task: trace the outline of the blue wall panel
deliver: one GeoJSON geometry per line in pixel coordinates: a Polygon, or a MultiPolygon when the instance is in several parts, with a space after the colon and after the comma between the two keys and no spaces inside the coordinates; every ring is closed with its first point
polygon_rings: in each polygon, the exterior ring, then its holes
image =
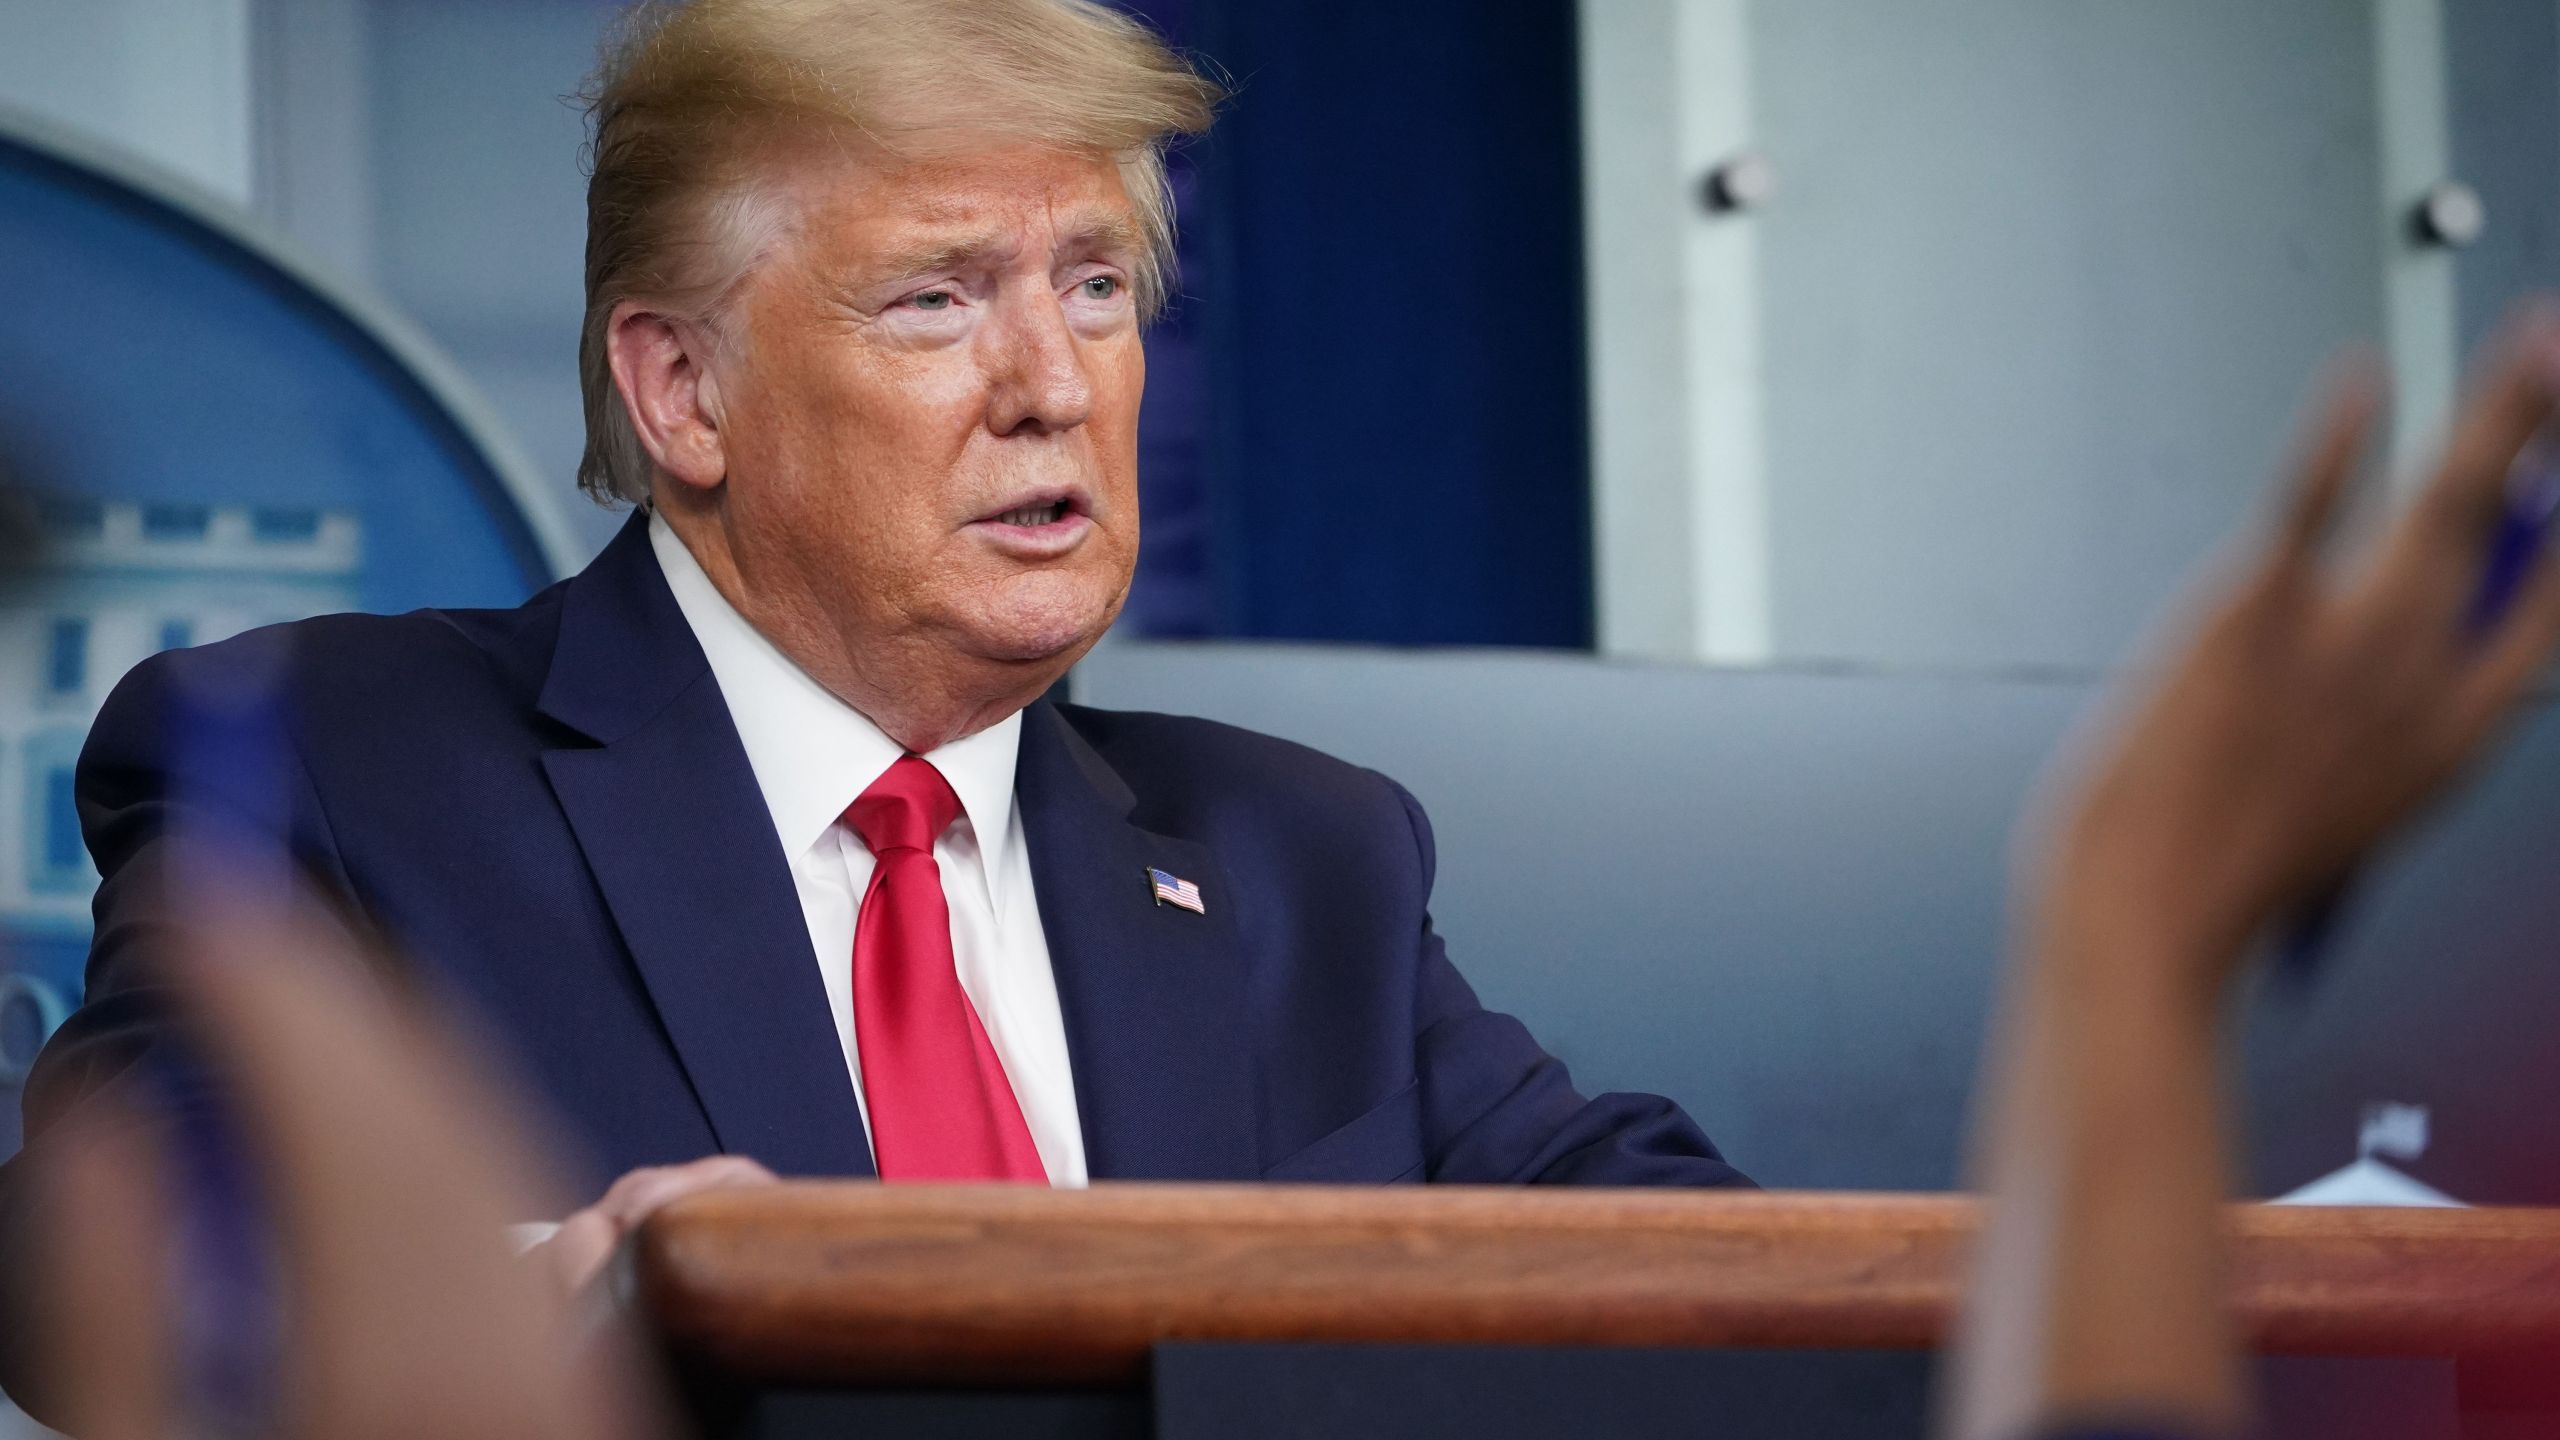
{"type": "Polygon", "coordinates": [[[1176,36],[1232,72],[1237,96],[1197,152],[1197,200],[1185,215],[1200,262],[1188,281],[1186,324],[1202,337],[1209,409],[1204,465],[1214,632],[1236,636],[1585,647],[1592,633],[1574,10],[1568,0],[1401,0],[1396,5],[1187,0],[1176,36]]]}

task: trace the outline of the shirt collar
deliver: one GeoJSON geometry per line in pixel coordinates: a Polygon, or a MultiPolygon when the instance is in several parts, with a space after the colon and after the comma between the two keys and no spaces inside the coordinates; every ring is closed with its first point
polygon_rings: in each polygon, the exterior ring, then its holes
{"type": "MultiPolygon", "coordinates": [[[[737,730],[786,855],[796,858],[821,841],[851,803],[905,752],[871,721],[812,679],[731,606],[664,519],[653,514],[649,523],[651,546],[680,610],[705,654],[737,730]]],[[[1019,713],[925,755],[953,787],[977,842],[980,878],[996,905],[994,877],[1012,839],[1013,791],[1022,719],[1019,713]]]]}

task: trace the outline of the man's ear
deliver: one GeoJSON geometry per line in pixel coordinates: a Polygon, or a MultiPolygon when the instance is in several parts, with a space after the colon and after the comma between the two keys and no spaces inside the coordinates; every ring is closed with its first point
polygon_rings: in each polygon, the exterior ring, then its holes
{"type": "Polygon", "coordinates": [[[726,480],[727,468],[715,384],[707,366],[708,338],[699,327],[681,324],[636,302],[617,304],[608,321],[606,347],[613,378],[635,433],[658,469],[684,485],[708,492],[726,480]]]}

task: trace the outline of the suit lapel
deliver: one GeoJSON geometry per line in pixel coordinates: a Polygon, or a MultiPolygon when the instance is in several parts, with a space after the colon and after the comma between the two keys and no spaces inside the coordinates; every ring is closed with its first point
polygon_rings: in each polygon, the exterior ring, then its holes
{"type": "Polygon", "coordinates": [[[540,709],[595,742],[546,752],[544,768],[722,1150],[748,1155],[785,1174],[871,1175],[874,1168],[787,862],[718,687],[649,550],[644,512],[570,588],[540,709]]]}
{"type": "Polygon", "coordinates": [[[1146,831],[1128,818],[1135,800],[1128,787],[1045,700],[1026,710],[1016,784],[1039,904],[1062,1006],[1090,1172],[1094,1179],[1255,1179],[1259,1173],[1255,1076],[1243,952],[1233,927],[1232,890],[1213,852],[1203,845],[1146,831]],[[1154,902],[1146,871],[1152,866],[1201,885],[1206,915],[1154,902]]]}

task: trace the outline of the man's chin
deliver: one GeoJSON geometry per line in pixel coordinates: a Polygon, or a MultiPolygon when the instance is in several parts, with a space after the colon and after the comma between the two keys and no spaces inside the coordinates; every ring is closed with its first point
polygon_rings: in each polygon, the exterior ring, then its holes
{"type": "Polygon", "coordinates": [[[1116,604],[1104,612],[1075,615],[1043,614],[990,617],[975,628],[973,649],[985,659],[1009,665],[1031,667],[1048,664],[1062,671],[1092,648],[1115,620],[1118,608],[1116,604]]]}
{"type": "Polygon", "coordinates": [[[1049,662],[1062,670],[1089,650],[1116,620],[1126,595],[1125,585],[1101,595],[1088,585],[1061,585],[1053,575],[1005,587],[1000,603],[986,605],[970,618],[970,648],[985,659],[1012,665],[1033,666],[1049,662]]]}

